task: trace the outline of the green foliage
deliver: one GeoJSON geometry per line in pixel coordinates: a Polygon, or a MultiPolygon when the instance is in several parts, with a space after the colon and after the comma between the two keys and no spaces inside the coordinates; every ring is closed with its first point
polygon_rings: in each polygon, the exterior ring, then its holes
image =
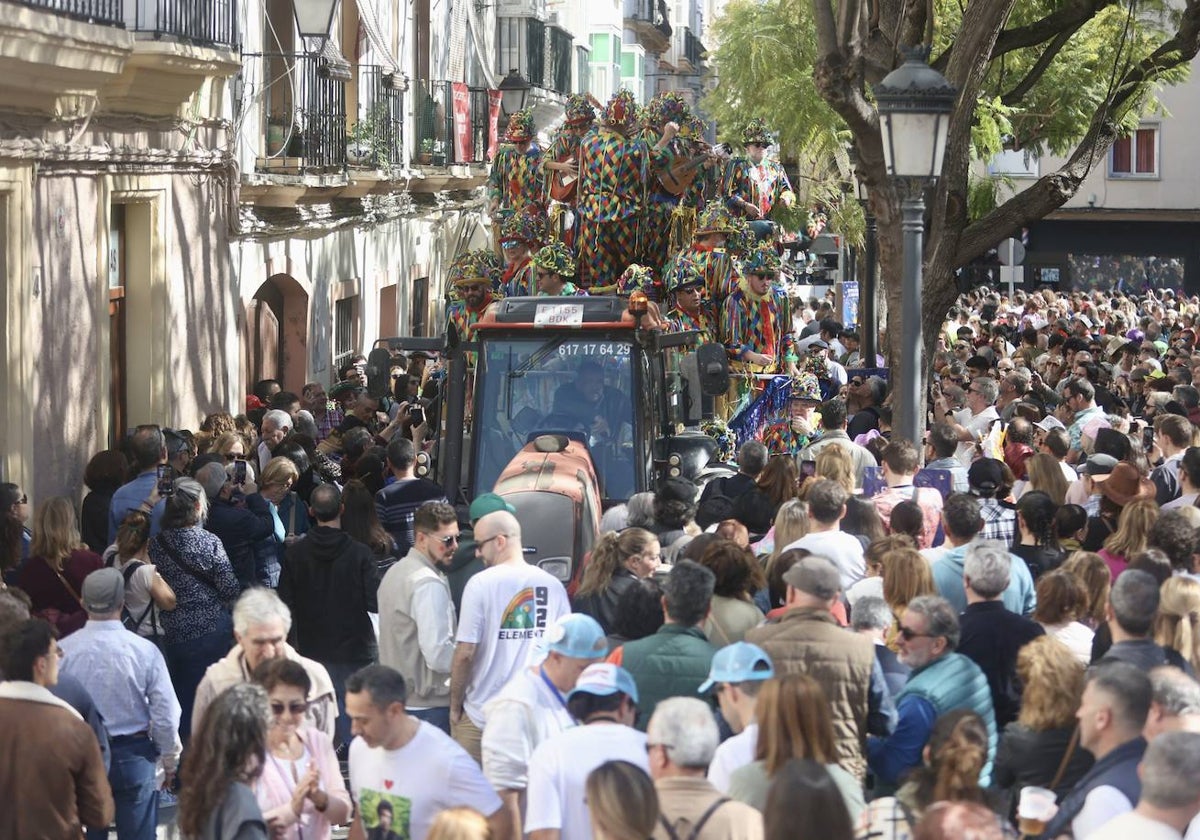
{"type": "Polygon", "coordinates": [[[348,134],[349,143],[358,147],[364,156],[364,162],[378,169],[388,168],[391,137],[392,137],[390,112],[386,103],[378,102],[364,113],[356,122],[348,134]]]}

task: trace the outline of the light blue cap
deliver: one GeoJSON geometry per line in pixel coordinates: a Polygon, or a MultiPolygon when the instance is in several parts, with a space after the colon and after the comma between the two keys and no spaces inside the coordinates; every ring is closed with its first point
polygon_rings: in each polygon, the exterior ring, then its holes
{"type": "Polygon", "coordinates": [[[601,659],[608,653],[608,642],[602,626],[593,618],[584,614],[568,614],[553,624],[545,633],[546,648],[548,652],[553,652],[569,658],[586,659],[601,659]]]}
{"type": "Polygon", "coordinates": [[[627,695],[635,705],[638,701],[638,693],[636,684],[630,673],[621,667],[610,663],[597,663],[587,667],[581,674],[569,695],[568,700],[582,693],[598,696],[608,696],[618,692],[627,695]]]}
{"type": "Polygon", "coordinates": [[[703,694],[709,692],[717,683],[737,683],[772,679],[775,675],[772,660],[764,650],[756,645],[745,642],[737,642],[724,647],[714,655],[710,669],[709,678],[698,688],[698,693],[703,694]]]}

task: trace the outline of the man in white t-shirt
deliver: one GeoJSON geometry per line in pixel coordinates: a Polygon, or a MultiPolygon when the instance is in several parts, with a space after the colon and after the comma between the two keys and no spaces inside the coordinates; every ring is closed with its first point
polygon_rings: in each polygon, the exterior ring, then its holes
{"type": "Polygon", "coordinates": [[[586,780],[591,771],[608,761],[625,760],[649,772],[646,750],[646,736],[633,727],[637,712],[638,692],[632,676],[620,666],[600,662],[585,669],[568,698],[568,710],[582,725],[568,729],[539,745],[530,759],[525,828],[529,840],[592,840],[592,827],[585,794],[586,780]]]}
{"type": "Polygon", "coordinates": [[[488,568],[472,577],[464,590],[451,672],[450,717],[453,736],[477,762],[481,760],[481,742],[485,719],[484,707],[522,667],[530,663],[536,647],[549,626],[571,611],[564,587],[553,575],[524,561],[520,524],[512,513],[499,511],[483,516],[475,525],[476,552],[488,568]]]}
{"type": "Polygon", "coordinates": [[[541,665],[523,667],[485,707],[488,724],[482,736],[483,771],[488,780],[500,794],[513,828],[512,837],[523,837],[522,818],[531,755],[538,745],[576,723],[567,710],[567,696],[586,667],[602,659],[607,654],[607,639],[600,622],[585,614],[570,614],[556,621],[546,632],[547,657],[541,665]]]}
{"type": "Polygon", "coordinates": [[[358,809],[349,835],[357,840],[398,837],[407,840],[424,840],[437,814],[451,807],[469,807],[487,816],[492,837],[507,840],[509,827],[499,798],[465,750],[435,726],[405,713],[407,692],[404,678],[395,670],[383,665],[370,665],[349,676],[346,685],[346,708],[355,737],[349,751],[350,787],[358,809]]]}
{"type": "Polygon", "coordinates": [[[846,513],[846,505],[849,495],[841,485],[829,479],[820,479],[813,484],[808,494],[809,532],[803,537],[786,546],[784,550],[805,549],[812,554],[829,558],[837,568],[841,579],[841,590],[845,591],[864,576],[866,571],[862,544],[857,538],[840,530],[840,522],[846,513]]]}
{"type": "Polygon", "coordinates": [[[723,648],[714,656],[708,680],[700,686],[698,693],[703,695],[716,688],[721,713],[735,734],[718,746],[708,767],[707,778],[713,786],[724,794],[728,794],[731,775],[735,770],[754,762],[758,735],[758,726],[755,719],[755,708],[759,690],[765,681],[774,678],[773,664],[767,653],[756,645],[745,642],[736,642],[723,648]]]}
{"type": "Polygon", "coordinates": [[[955,430],[960,442],[956,455],[961,465],[968,468],[979,452],[978,446],[987,436],[993,424],[1001,420],[995,405],[999,395],[998,382],[990,377],[975,377],[967,387],[967,408],[955,413],[951,413],[944,394],[939,394],[934,408],[955,430]]]}
{"type": "Polygon", "coordinates": [[[1177,731],[1161,734],[1149,743],[1138,771],[1141,781],[1141,791],[1137,805],[1133,810],[1115,818],[1087,836],[1089,840],[1127,840],[1133,836],[1141,840],[1181,840],[1190,823],[1200,811],[1200,733],[1177,731]]]}

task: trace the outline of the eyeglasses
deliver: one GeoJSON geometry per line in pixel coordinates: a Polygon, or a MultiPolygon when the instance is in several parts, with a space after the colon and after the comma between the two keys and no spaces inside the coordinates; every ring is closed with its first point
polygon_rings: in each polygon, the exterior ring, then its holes
{"type": "Polygon", "coordinates": [[[483,540],[476,543],[476,550],[482,550],[483,547],[494,540],[495,540],[502,536],[506,536],[503,534],[497,534],[493,536],[483,540]]]}
{"type": "Polygon", "coordinates": [[[901,626],[898,631],[900,636],[904,638],[906,641],[910,641],[916,638],[933,638],[933,635],[928,633],[919,633],[907,627],[901,626]]]}
{"type": "Polygon", "coordinates": [[[673,749],[673,745],[665,743],[653,743],[647,742],[645,746],[646,751],[648,755],[654,747],[659,747],[665,750],[673,749]]]}
{"type": "Polygon", "coordinates": [[[296,715],[303,714],[307,712],[309,705],[307,702],[294,702],[286,704],[282,702],[272,701],[270,707],[272,714],[277,717],[282,715],[286,712],[296,715]]]}
{"type": "Polygon", "coordinates": [[[863,384],[863,379],[851,379],[848,384],[853,387],[857,387],[863,384]]]}
{"type": "Polygon", "coordinates": [[[458,535],[449,535],[444,537],[436,538],[436,541],[447,547],[458,542],[458,535]]]}

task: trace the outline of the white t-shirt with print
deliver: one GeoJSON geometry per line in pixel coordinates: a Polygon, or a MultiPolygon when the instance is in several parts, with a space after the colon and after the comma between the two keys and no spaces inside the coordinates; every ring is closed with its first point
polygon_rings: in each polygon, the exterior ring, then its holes
{"type": "MultiPolygon", "coordinates": [[[[435,726],[420,721],[417,733],[405,746],[395,750],[368,747],[361,737],[354,738],[349,751],[350,786],[368,836],[388,818],[380,812],[380,802],[391,805],[390,831],[403,840],[424,840],[437,814],[449,808],[465,806],[489,816],[501,807],[500,799],[470,755],[451,738],[435,726]]],[[[386,836],[386,831],[379,831],[378,836],[386,836]]]]}
{"type": "Polygon", "coordinates": [[[625,760],[649,772],[646,751],[646,735],[631,727],[609,722],[597,722],[567,730],[540,744],[530,758],[525,827],[527,833],[542,829],[559,829],[562,840],[592,840],[592,832],[585,792],[586,780],[591,771],[610,760],[625,760]]]}
{"type": "Polygon", "coordinates": [[[520,565],[503,564],[486,569],[469,579],[463,594],[456,642],[476,644],[471,673],[464,701],[465,712],[476,726],[483,730],[485,722],[484,705],[501,690],[520,668],[528,664],[546,628],[571,611],[569,601],[561,582],[544,570],[524,563],[520,565]]]}

